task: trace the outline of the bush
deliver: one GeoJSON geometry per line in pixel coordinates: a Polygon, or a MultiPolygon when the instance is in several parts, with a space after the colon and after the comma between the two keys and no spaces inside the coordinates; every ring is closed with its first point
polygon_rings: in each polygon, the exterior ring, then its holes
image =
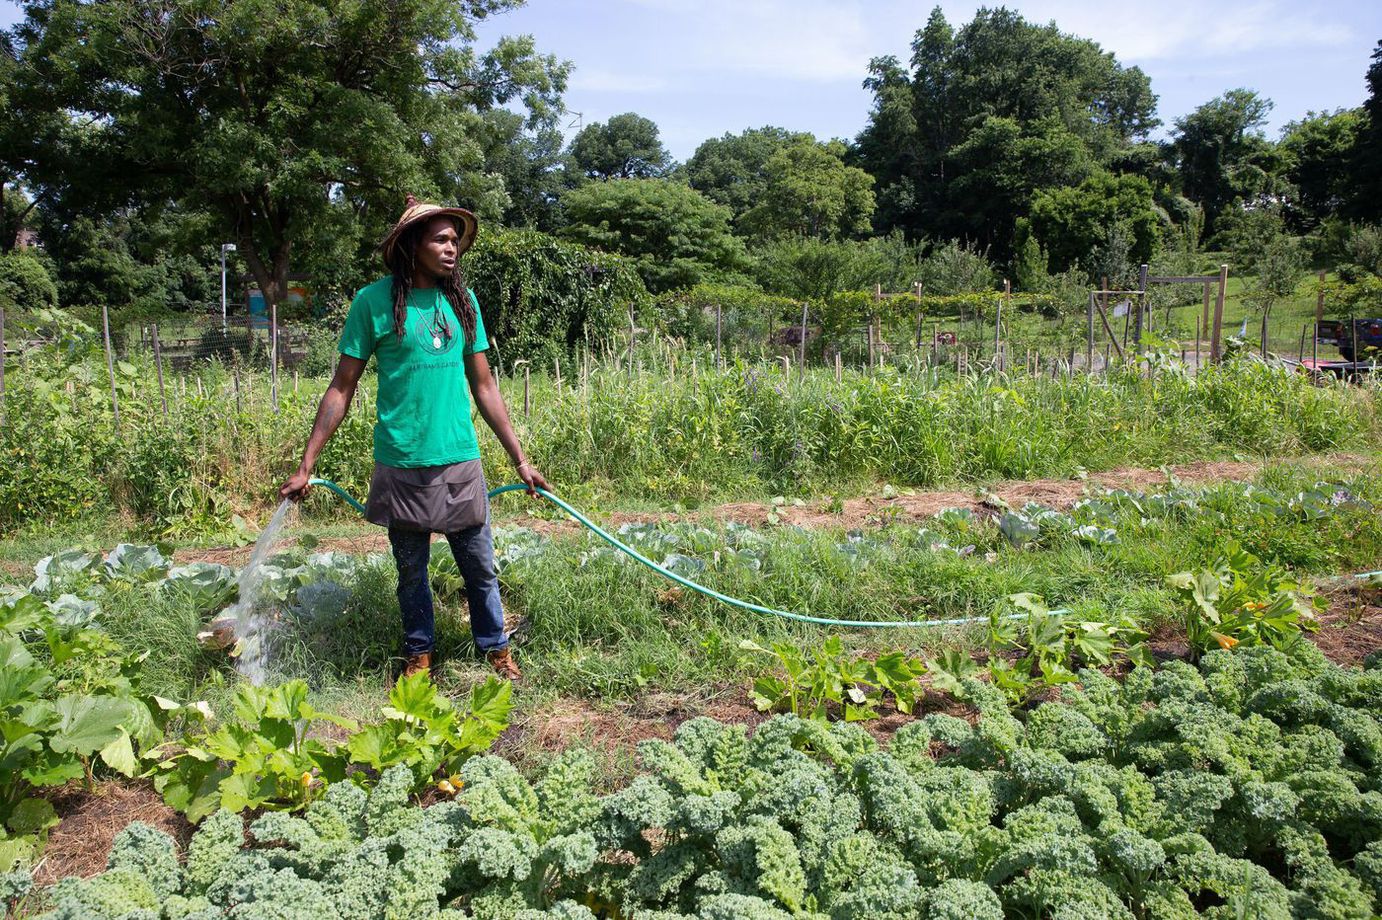
{"type": "Polygon", "coordinates": [[[534,368],[551,368],[556,358],[574,359],[578,347],[584,344],[596,346],[627,328],[630,306],[637,312],[645,308],[648,292],[630,262],[534,231],[483,231],[465,261],[467,281],[479,300],[491,345],[490,363],[507,362],[507,370],[519,359],[527,359],[534,368]]]}
{"type": "Polygon", "coordinates": [[[42,262],[25,252],[15,251],[0,256],[0,307],[9,312],[19,309],[30,310],[56,307],[58,302],[57,288],[42,262]]]}

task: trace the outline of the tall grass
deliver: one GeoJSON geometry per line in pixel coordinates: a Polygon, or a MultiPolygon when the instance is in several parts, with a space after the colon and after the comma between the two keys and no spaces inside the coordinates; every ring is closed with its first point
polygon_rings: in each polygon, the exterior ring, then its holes
{"type": "MultiPolygon", "coordinates": [[[[606,362],[558,388],[550,378],[533,380],[532,416],[524,416],[522,381],[505,379],[502,386],[526,449],[558,489],[574,497],[695,503],[712,499],[841,490],[853,483],[885,481],[912,486],[1071,474],[1129,464],[1150,465],[1232,455],[1283,457],[1377,444],[1378,387],[1316,386],[1286,371],[1240,361],[1193,376],[1164,372],[1150,379],[1126,370],[1098,377],[958,376],[948,370],[887,368],[868,373],[848,371],[837,384],[831,371],[786,372],[775,364],[737,364],[722,371],[658,348],[644,355],[657,369],[633,371],[606,362]]],[[[183,535],[222,530],[234,514],[262,510],[276,501],[275,485],[295,466],[324,382],[311,380],[295,395],[286,379],[275,413],[263,375],[241,375],[239,403],[224,369],[209,370],[198,387],[174,380],[166,422],[148,367],[122,381],[121,425],[117,433],[100,367],[32,363],[7,379],[10,424],[0,429],[0,526],[59,520],[96,512],[128,514],[154,534],[183,535]]],[[[372,377],[367,377],[352,412],[322,456],[318,472],[363,495],[371,472],[372,377]]],[[[495,482],[510,478],[508,461],[480,422],[486,466],[495,482]]]]}

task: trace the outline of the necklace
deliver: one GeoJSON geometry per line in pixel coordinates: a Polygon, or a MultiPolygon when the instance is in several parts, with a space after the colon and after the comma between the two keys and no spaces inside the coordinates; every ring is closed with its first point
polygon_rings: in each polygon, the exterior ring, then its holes
{"type": "Polygon", "coordinates": [[[451,334],[448,320],[442,311],[440,299],[434,304],[433,314],[427,330],[432,334],[433,348],[440,349],[443,344],[443,340],[449,341],[451,334]]]}

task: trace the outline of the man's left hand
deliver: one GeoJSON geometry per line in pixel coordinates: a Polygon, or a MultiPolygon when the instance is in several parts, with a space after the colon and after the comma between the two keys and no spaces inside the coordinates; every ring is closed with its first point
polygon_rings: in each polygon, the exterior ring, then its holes
{"type": "Polygon", "coordinates": [[[525,461],[517,466],[517,475],[527,487],[527,494],[532,497],[538,497],[538,487],[551,492],[551,487],[535,466],[531,462],[525,461]]]}

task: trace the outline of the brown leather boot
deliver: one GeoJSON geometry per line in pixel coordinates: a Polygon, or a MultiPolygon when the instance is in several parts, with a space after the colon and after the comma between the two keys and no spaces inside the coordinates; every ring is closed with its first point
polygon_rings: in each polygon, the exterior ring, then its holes
{"type": "Polygon", "coordinates": [[[430,672],[431,664],[431,653],[420,653],[410,656],[408,658],[402,673],[401,677],[410,677],[420,672],[430,672]]]}
{"type": "Polygon", "coordinates": [[[487,652],[487,660],[501,678],[511,681],[517,681],[522,679],[522,674],[513,657],[508,647],[501,649],[487,652]]]}

